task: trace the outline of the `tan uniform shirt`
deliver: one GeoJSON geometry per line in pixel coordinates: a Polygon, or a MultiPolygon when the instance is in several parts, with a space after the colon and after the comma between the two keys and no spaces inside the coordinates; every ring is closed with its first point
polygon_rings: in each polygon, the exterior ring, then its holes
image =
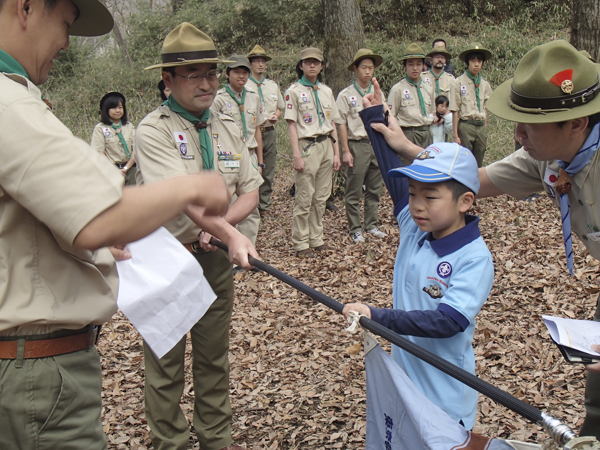
{"type": "MultiPolygon", "coordinates": [[[[135,156],[143,183],[148,184],[175,177],[203,171],[202,154],[198,132],[193,124],[172,111],[166,105],[159,108],[147,115],[139,125],[136,134],[135,156]]],[[[225,178],[230,192],[239,196],[253,191],[259,188],[263,180],[257,170],[251,163],[249,152],[241,140],[241,132],[232,117],[217,113],[211,113],[207,129],[212,143],[215,169],[225,178]]],[[[185,244],[197,241],[201,229],[183,213],[164,225],[179,241],[185,244]]]]}
{"type": "MultiPolygon", "coordinates": [[[[100,123],[95,126],[91,140],[91,145],[94,150],[105,154],[112,163],[125,163],[129,160],[122,144],[121,140],[112,126],[100,123]]],[[[135,136],[135,128],[130,121],[121,128],[122,134],[128,146],[131,155],[133,152],[133,147],[135,136]]]]}
{"type": "Polygon", "coordinates": [[[435,114],[435,92],[430,85],[424,82],[421,83],[421,90],[427,112],[426,116],[423,116],[417,90],[418,88],[404,78],[393,86],[390,92],[389,97],[391,112],[397,119],[401,127],[410,127],[429,126],[433,120],[430,114],[435,114]]]}
{"type": "Polygon", "coordinates": [[[468,120],[486,120],[486,109],[485,105],[492,93],[491,85],[482,77],[479,89],[480,95],[481,112],[477,106],[477,100],[474,82],[470,78],[465,71],[461,76],[457,78],[452,86],[450,101],[450,111],[459,111],[459,119],[468,120]]]}
{"type": "MultiPolygon", "coordinates": [[[[348,129],[348,140],[358,140],[365,139],[368,137],[359,113],[363,108],[362,97],[353,84],[339,92],[336,102],[336,105],[340,116],[334,121],[338,124],[345,124],[348,129]]],[[[385,96],[382,91],[383,100],[385,103],[385,96]]],[[[366,95],[367,91],[361,92],[366,95]]]]}
{"type": "Polygon", "coordinates": [[[435,107],[435,98],[437,98],[437,95],[445,95],[450,101],[451,88],[455,81],[455,77],[448,73],[444,71],[439,79],[439,94],[436,94],[436,83],[435,76],[430,70],[421,74],[423,82],[431,86],[433,90],[434,96],[434,109],[435,107]]]}
{"type": "MultiPolygon", "coordinates": [[[[486,167],[487,174],[494,185],[506,193],[516,198],[521,199],[535,192],[544,190],[549,194],[556,206],[560,211],[560,197],[552,186],[554,176],[558,176],[559,168],[557,161],[537,161],[530,157],[524,150],[520,149],[507,157],[486,167]]],[[[600,184],[600,151],[597,151],[588,164],[579,172],[572,177],[569,198],[572,230],[580,239],[593,257],[600,260],[600,241],[587,236],[600,230],[600,192],[598,188],[600,184]]]]}
{"type": "Polygon", "coordinates": [[[332,121],[335,121],[339,115],[331,89],[323,83],[318,84],[318,93],[322,114],[321,118],[322,122],[320,126],[317,110],[314,91],[313,87],[301,85],[298,81],[290,86],[285,94],[286,102],[286,107],[284,117],[287,120],[295,121],[297,125],[297,133],[299,139],[316,137],[320,135],[325,135],[331,133],[334,128],[332,121]]]}
{"type": "MultiPolygon", "coordinates": [[[[285,104],[278,85],[275,81],[265,78],[261,84],[261,88],[263,95],[264,103],[261,102],[264,116],[266,120],[270,117],[274,115],[277,109],[283,111],[285,107],[285,104]]],[[[246,84],[246,87],[249,88],[258,93],[258,85],[253,81],[249,79],[246,84]]],[[[266,126],[270,126],[270,124],[266,124],[266,126]]]]}
{"type": "Polygon", "coordinates": [[[122,195],[123,177],[103,156],[93,151],[87,143],[73,136],[70,130],[58,120],[41,100],[41,93],[35,85],[21,76],[0,74],[0,204],[0,326],[0,334],[7,335],[43,334],[62,329],[78,329],[90,324],[100,324],[107,321],[117,311],[116,302],[118,279],[114,258],[106,248],[94,252],[74,247],[73,241],[82,229],[99,214],[119,201],[122,195]]]}
{"type": "MultiPolygon", "coordinates": [[[[252,90],[246,89],[246,95],[244,103],[244,114],[246,123],[247,135],[245,142],[248,149],[255,149],[258,145],[255,136],[255,131],[258,126],[262,125],[266,118],[263,113],[258,94],[252,90]]],[[[225,89],[224,87],[218,91],[211,107],[211,111],[221,113],[233,118],[241,131],[243,137],[243,128],[240,107],[225,89]]],[[[242,100],[242,95],[234,92],[237,96],[238,100],[242,100]]]]}

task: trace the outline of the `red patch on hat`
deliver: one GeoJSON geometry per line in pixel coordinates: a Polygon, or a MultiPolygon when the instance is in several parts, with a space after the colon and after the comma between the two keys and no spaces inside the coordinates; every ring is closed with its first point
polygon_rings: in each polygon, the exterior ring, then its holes
{"type": "Polygon", "coordinates": [[[562,71],[555,74],[549,81],[551,83],[559,87],[561,87],[562,83],[567,80],[572,80],[573,70],[574,69],[567,69],[562,71]]]}

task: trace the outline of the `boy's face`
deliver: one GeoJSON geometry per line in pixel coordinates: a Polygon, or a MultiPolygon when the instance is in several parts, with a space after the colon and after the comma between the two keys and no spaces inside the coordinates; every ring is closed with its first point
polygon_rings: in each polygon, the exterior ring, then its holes
{"type": "Polygon", "coordinates": [[[368,84],[372,78],[374,73],[375,67],[373,60],[366,58],[359,62],[359,64],[354,66],[354,70],[356,74],[357,79],[363,84],[368,84]]]}
{"type": "Polygon", "coordinates": [[[471,75],[476,76],[480,71],[483,65],[483,60],[479,58],[475,57],[473,57],[469,60],[468,65],[468,69],[471,74],[471,75]]]}
{"type": "Polygon", "coordinates": [[[448,103],[442,103],[444,104],[440,104],[436,105],[436,110],[440,115],[444,116],[448,113],[449,107],[448,103]]]}
{"type": "Polygon", "coordinates": [[[412,81],[417,82],[420,80],[420,75],[423,70],[423,59],[419,58],[413,58],[406,60],[405,66],[406,72],[408,76],[412,81]]]}
{"type": "Polygon", "coordinates": [[[464,215],[473,202],[474,198],[473,194],[469,192],[462,195],[458,200],[454,200],[452,192],[444,183],[425,183],[409,178],[409,210],[412,218],[420,230],[426,232],[431,232],[434,239],[440,239],[456,231],[465,225],[464,215]]]}
{"type": "Polygon", "coordinates": [[[230,86],[237,92],[241,92],[243,89],[249,77],[250,73],[246,68],[242,67],[239,67],[230,69],[229,74],[226,75],[229,81],[230,86]]]}

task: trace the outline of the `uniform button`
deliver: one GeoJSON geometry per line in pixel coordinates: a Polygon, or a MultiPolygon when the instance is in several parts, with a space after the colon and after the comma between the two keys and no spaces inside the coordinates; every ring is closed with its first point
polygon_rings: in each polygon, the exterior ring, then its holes
{"type": "Polygon", "coordinates": [[[582,200],[578,200],[579,205],[583,205],[583,204],[582,200]]]}
{"type": "Polygon", "coordinates": [[[589,238],[585,235],[582,236],[583,240],[587,241],[588,239],[589,238]]]}
{"type": "Polygon", "coordinates": [[[415,270],[416,266],[417,265],[412,264],[414,265],[411,265],[411,270],[415,270]]]}

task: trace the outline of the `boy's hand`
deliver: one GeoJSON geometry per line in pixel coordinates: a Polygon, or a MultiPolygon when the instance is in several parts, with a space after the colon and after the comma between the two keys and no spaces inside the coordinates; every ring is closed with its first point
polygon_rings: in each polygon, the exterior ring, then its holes
{"type": "Polygon", "coordinates": [[[366,304],[360,303],[351,303],[344,306],[343,313],[344,317],[347,318],[349,311],[355,311],[362,315],[363,315],[370,319],[371,317],[371,313],[370,309],[366,304]]]}
{"type": "Polygon", "coordinates": [[[363,104],[364,108],[367,108],[383,104],[384,106],[384,111],[386,110],[386,106],[383,101],[383,96],[381,91],[380,86],[376,78],[373,76],[372,81],[374,90],[372,94],[368,94],[363,97],[363,104]]]}

